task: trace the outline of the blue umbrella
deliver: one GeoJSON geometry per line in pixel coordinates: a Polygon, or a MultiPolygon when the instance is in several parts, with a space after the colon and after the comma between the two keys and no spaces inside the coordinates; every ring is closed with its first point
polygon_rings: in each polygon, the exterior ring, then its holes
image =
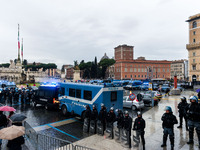
{"type": "Polygon", "coordinates": [[[199,93],[200,91],[200,89],[197,89],[196,92],[199,93]]]}

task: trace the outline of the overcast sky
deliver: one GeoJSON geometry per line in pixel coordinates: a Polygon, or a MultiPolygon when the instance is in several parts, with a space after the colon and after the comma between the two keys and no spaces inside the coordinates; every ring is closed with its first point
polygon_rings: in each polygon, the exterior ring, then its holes
{"type": "Polygon", "coordinates": [[[62,64],[73,64],[73,60],[93,61],[96,55],[99,62],[105,51],[109,57],[114,57],[114,47],[122,44],[126,44],[134,46],[134,59],[142,55],[148,59],[165,59],[170,60],[187,58],[186,44],[188,43],[188,23],[186,21],[189,16],[200,13],[200,0],[10,0],[8,1],[0,0],[0,47],[1,51],[0,58],[0,63],[10,62],[8,60],[17,58],[17,49],[18,22],[20,25],[20,36],[24,41],[24,58],[31,62],[55,62],[60,68],[62,64]]]}

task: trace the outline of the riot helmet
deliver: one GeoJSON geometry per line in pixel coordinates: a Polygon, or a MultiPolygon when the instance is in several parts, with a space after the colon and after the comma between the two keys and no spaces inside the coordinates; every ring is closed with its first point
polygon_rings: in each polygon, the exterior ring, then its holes
{"type": "Polygon", "coordinates": [[[187,97],[183,96],[180,98],[182,102],[186,102],[186,98],[187,97]]]}
{"type": "Polygon", "coordinates": [[[172,110],[170,106],[166,106],[165,111],[167,112],[168,110],[171,114],[172,112],[172,110]]]}
{"type": "Polygon", "coordinates": [[[190,102],[194,103],[198,103],[198,98],[196,96],[192,96],[188,99],[190,99],[190,102]]]}

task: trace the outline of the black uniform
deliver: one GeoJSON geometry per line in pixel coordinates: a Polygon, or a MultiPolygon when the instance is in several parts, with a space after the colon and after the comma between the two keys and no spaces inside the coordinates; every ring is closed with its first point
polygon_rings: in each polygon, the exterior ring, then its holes
{"type": "Polygon", "coordinates": [[[174,129],[174,124],[177,124],[178,122],[176,118],[173,114],[172,112],[168,113],[164,113],[161,119],[163,121],[162,126],[164,130],[163,141],[163,143],[162,147],[165,146],[166,146],[167,138],[169,134],[170,141],[171,143],[171,147],[174,147],[174,134],[173,127],[174,129]]]}
{"type": "Polygon", "coordinates": [[[126,131],[127,135],[128,143],[130,149],[131,147],[131,132],[132,122],[132,118],[129,116],[125,116],[124,119],[124,130],[126,131]]]}
{"type": "Polygon", "coordinates": [[[106,124],[106,118],[107,114],[106,109],[105,107],[101,109],[98,116],[98,120],[99,120],[103,127],[103,135],[105,130],[106,124]]]}
{"type": "Polygon", "coordinates": [[[189,134],[189,140],[188,144],[192,144],[193,142],[194,127],[195,129],[196,127],[196,132],[198,137],[199,145],[200,147],[200,107],[198,103],[196,101],[195,103],[191,103],[189,106],[189,109],[187,113],[188,117],[189,134]]]}
{"type": "Polygon", "coordinates": [[[146,126],[145,120],[141,117],[137,117],[139,118],[136,118],[134,123],[133,130],[136,130],[136,132],[139,139],[139,136],[141,136],[143,147],[144,150],[145,141],[144,137],[145,131],[144,130],[146,126]]]}
{"type": "Polygon", "coordinates": [[[113,124],[116,120],[116,116],[114,112],[113,111],[109,111],[107,114],[106,120],[107,122],[107,128],[111,130],[111,131],[109,138],[110,136],[113,140],[114,136],[113,129],[113,124]]]}
{"type": "Polygon", "coordinates": [[[179,112],[180,124],[178,128],[182,128],[183,117],[185,119],[186,129],[187,130],[188,130],[187,119],[187,112],[189,108],[189,104],[185,101],[183,101],[179,103],[178,106],[179,112]]]}
{"type": "Polygon", "coordinates": [[[91,111],[90,107],[88,105],[84,113],[84,122],[83,131],[85,132],[89,132],[90,119],[91,111]]]}
{"type": "Polygon", "coordinates": [[[92,133],[96,133],[96,129],[98,116],[98,112],[96,108],[93,108],[92,112],[91,110],[90,121],[90,132],[92,133]],[[92,132],[92,130],[93,130],[93,131],[92,132]]]}
{"type": "Polygon", "coordinates": [[[123,112],[120,110],[119,110],[117,116],[116,117],[118,132],[118,137],[119,135],[118,140],[120,140],[121,135],[124,124],[124,119],[123,112]]]}

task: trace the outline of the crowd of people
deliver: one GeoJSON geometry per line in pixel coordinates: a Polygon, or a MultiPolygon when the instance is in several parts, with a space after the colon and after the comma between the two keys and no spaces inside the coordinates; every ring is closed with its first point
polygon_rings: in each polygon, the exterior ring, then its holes
{"type": "MultiPolygon", "coordinates": [[[[98,114],[98,112],[95,105],[93,105],[93,109],[91,111],[89,105],[86,106],[86,110],[84,116],[84,132],[89,132],[104,135],[104,131],[106,131],[110,134],[109,137],[113,139],[114,137],[114,122],[117,122],[117,129],[119,134],[118,139],[122,136],[124,131],[127,141],[126,145],[128,145],[131,149],[131,128],[136,132],[136,136],[133,136],[133,141],[135,141],[134,137],[142,140],[143,150],[145,150],[145,137],[144,139],[146,125],[145,121],[142,117],[141,112],[137,112],[137,117],[134,122],[134,124],[132,127],[132,119],[129,115],[129,111],[122,112],[122,110],[116,110],[117,114],[116,116],[114,110],[112,106],[107,113],[106,107],[101,103],[101,109],[98,114]]],[[[200,147],[200,105],[196,96],[191,96],[189,99],[191,104],[187,103],[186,97],[180,97],[181,101],[177,106],[179,114],[179,126],[177,128],[183,128],[183,119],[184,117],[186,129],[189,133],[189,139],[187,144],[194,144],[194,128],[196,131],[199,143],[199,149],[200,147]]],[[[174,133],[174,125],[178,123],[178,121],[172,110],[170,106],[166,106],[165,112],[161,118],[162,122],[163,134],[163,142],[161,147],[167,147],[167,140],[169,135],[171,147],[172,150],[174,149],[174,140],[175,142],[174,133]]],[[[139,145],[136,141],[135,147],[139,145]]]]}
{"type": "Polygon", "coordinates": [[[20,100],[21,100],[21,104],[23,104],[27,102],[31,102],[30,101],[32,98],[34,94],[34,91],[32,89],[28,88],[27,89],[23,88],[22,89],[14,87],[10,87],[12,88],[3,88],[1,92],[0,93],[0,102],[5,103],[7,100],[10,104],[14,103],[18,103],[19,101],[20,100]]]}
{"type": "MultiPolygon", "coordinates": [[[[10,118],[14,113],[13,111],[9,112],[9,115],[7,116],[2,112],[4,111],[0,111],[0,130],[4,128],[8,127],[12,125],[18,126],[22,126],[22,123],[20,122],[12,122],[10,119],[10,118]]],[[[23,136],[19,136],[21,137],[18,137],[12,140],[8,140],[7,145],[8,150],[22,150],[22,143],[23,145],[25,141],[23,136]]],[[[0,150],[1,150],[2,140],[1,138],[0,141],[0,150]]]]}

